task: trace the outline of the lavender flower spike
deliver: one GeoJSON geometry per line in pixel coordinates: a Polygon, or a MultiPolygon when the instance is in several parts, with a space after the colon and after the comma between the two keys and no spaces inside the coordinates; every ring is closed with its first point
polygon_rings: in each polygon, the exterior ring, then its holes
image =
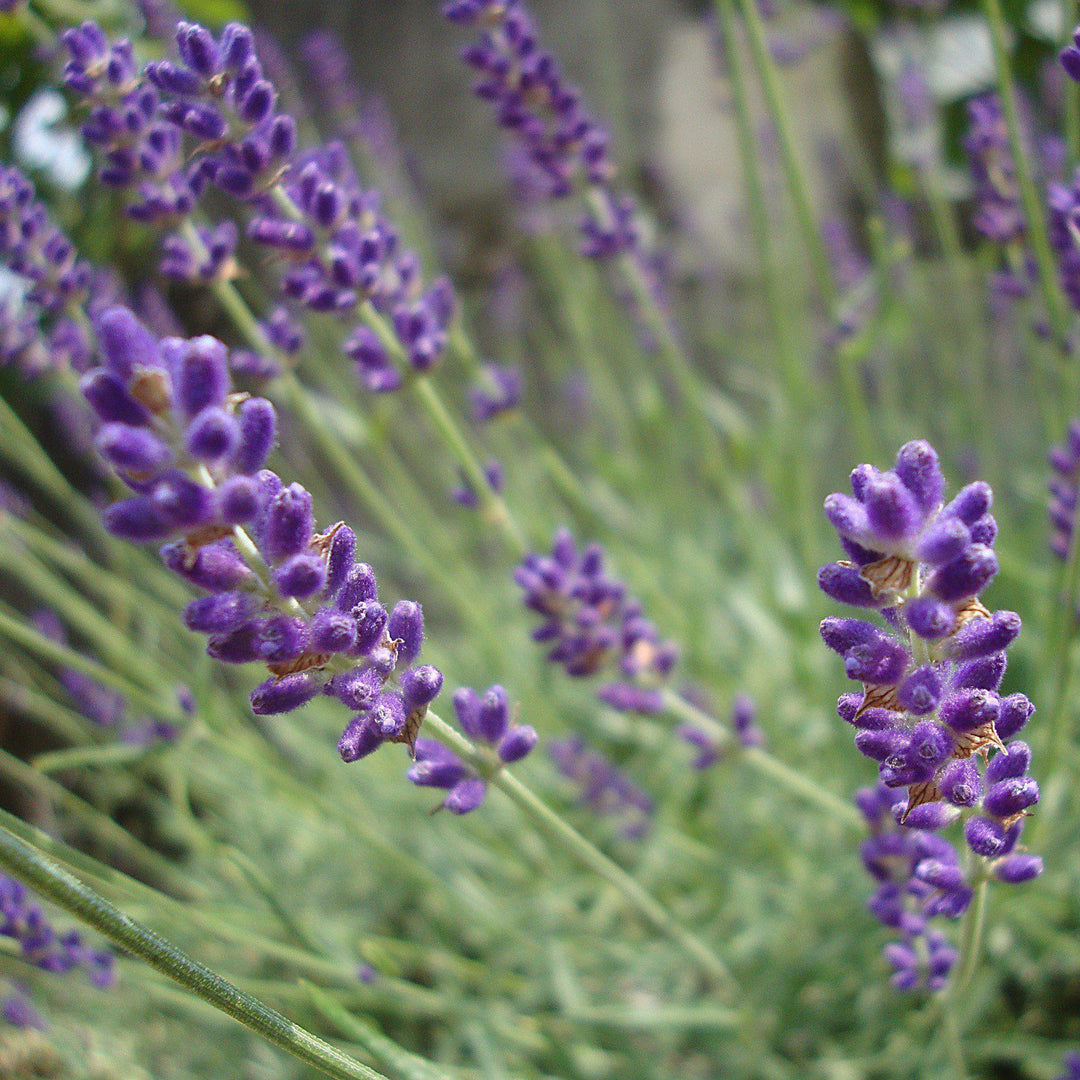
{"type": "MultiPolygon", "coordinates": [[[[906,872],[917,885],[894,882],[874,903],[900,928],[913,917],[897,906],[904,897],[927,898],[920,915],[961,914],[971,897],[950,842],[934,834],[959,820],[968,848],[985,862],[985,874],[1015,885],[1040,873],[1042,861],[1017,849],[1024,818],[1039,800],[1038,784],[1027,774],[1032,754],[1026,744],[1014,738],[1034,710],[1022,693],[1003,698],[998,693],[1005,672],[1006,651],[1020,632],[1020,616],[1006,611],[991,613],[978,598],[998,568],[992,547],[997,527],[989,512],[992,496],[987,484],[970,484],[944,505],[944,483],[934,450],[921,440],[901,447],[894,469],[884,473],[864,464],[851,473],[853,496],[835,494],[826,499],[826,512],[851,559],[820,573],[821,586],[834,598],[884,611],[884,626],[857,619],[828,618],[820,625],[823,641],[843,658],[848,676],[862,685],[862,693],[842,696],[838,713],[856,729],[856,748],[876,762],[881,786],[876,795],[860,795],[859,804],[876,830],[889,816],[906,829],[925,831],[917,846],[903,837],[874,842],[911,851],[913,860],[906,872]]],[[[951,962],[946,945],[928,938],[917,950],[909,939],[889,948],[898,987],[939,989],[951,962]]]]}

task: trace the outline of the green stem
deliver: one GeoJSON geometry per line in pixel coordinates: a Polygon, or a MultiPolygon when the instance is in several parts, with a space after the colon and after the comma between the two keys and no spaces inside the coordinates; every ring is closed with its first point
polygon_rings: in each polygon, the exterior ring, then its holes
{"type": "Polygon", "coordinates": [[[69,913],[93,927],[115,945],[135,955],[191,992],[275,1045],[328,1076],[344,1080],[387,1080],[383,1075],[338,1051],[333,1046],[243,991],[127,915],[5,827],[0,824],[0,866],[69,913]]]}
{"type": "Polygon", "coordinates": [[[777,68],[769,51],[763,24],[755,0],[737,0],[747,28],[751,52],[764,95],[767,111],[777,136],[781,162],[787,186],[795,208],[797,224],[812,263],[815,279],[829,308],[836,304],[837,295],[831,267],[814,211],[808,182],[801,166],[777,68]]]}
{"type": "MultiPolygon", "coordinates": [[[[760,748],[752,747],[738,747],[738,761],[779,784],[798,797],[828,812],[830,817],[851,828],[863,831],[866,825],[857,809],[851,804],[818,785],[815,781],[799,772],[760,748]]],[[[736,740],[731,730],[714,717],[693,705],[673,691],[667,690],[663,693],[665,708],[679,718],[705,730],[724,747],[732,746],[736,740]]]]}
{"type": "MultiPolygon", "coordinates": [[[[500,768],[490,778],[490,783],[497,787],[546,832],[561,843],[577,860],[616,888],[626,901],[657,929],[681,948],[708,978],[733,993],[736,987],[727,965],[710,947],[675,921],[666,908],[625,871],[572,827],[569,823],[512,774],[500,768]]],[[[425,721],[448,746],[485,770],[488,765],[470,742],[437,715],[429,711],[425,721]]]]}
{"type": "Polygon", "coordinates": [[[1036,263],[1042,293],[1049,318],[1059,344],[1064,342],[1068,333],[1070,317],[1058,284],[1055,262],[1049,242],[1045,207],[1039,197],[1023,142],[1017,104],[1016,88],[1009,60],[1007,41],[1008,32],[1000,0],[981,0],[982,9],[989,25],[1001,102],[1009,137],[1011,153],[1024,209],[1030,244],[1036,263]]]}
{"type": "Polygon", "coordinates": [[[984,877],[975,885],[973,899],[964,915],[959,949],[960,953],[960,960],[953,978],[945,992],[950,998],[954,998],[964,991],[976,970],[980,958],[985,921],[988,880],[984,877]]]}

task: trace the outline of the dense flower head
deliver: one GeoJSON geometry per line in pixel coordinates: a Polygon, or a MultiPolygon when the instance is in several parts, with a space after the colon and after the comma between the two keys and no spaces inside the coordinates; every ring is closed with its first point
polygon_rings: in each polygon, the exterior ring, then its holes
{"type": "Polygon", "coordinates": [[[615,666],[620,679],[599,689],[600,698],[617,710],[650,713],[662,709],[662,687],[677,662],[677,650],[673,644],[661,640],[654,624],[644,618],[640,603],[629,596],[625,584],[605,573],[603,548],[594,543],[579,549],[567,528],[557,531],[550,555],[528,554],[515,572],[515,580],[522,589],[524,605],[542,617],[543,623],[532,633],[535,641],[551,645],[546,658],[563,666],[570,676],[588,677],[615,666]]]}
{"type": "Polygon", "coordinates": [[[831,597],[856,606],[881,610],[884,626],[853,618],[826,618],[819,629],[826,644],[843,658],[847,675],[861,685],[861,692],[842,695],[837,705],[840,716],[854,727],[856,748],[876,762],[898,824],[932,832],[962,818],[965,842],[1000,881],[1019,882],[1039,873],[1041,861],[1014,851],[1024,818],[1039,799],[1038,785],[1028,774],[1031,755],[1027,744],[1015,738],[1034,710],[1024,694],[1000,695],[1007,649],[1021,631],[1020,617],[1011,611],[990,612],[977,598],[998,569],[992,548],[997,526],[989,512],[992,496],[987,484],[969,483],[948,504],[937,456],[928,443],[916,440],[900,448],[894,469],[883,473],[865,464],[852,472],[853,497],[835,493],[826,499],[825,509],[851,559],[821,568],[818,582],[831,597]]]}
{"type": "Polygon", "coordinates": [[[98,949],[87,945],[78,931],[58,932],[24,885],[14,879],[0,874],[0,935],[13,939],[19,945],[23,959],[45,971],[64,974],[76,969],[83,969],[94,986],[103,989],[112,985],[115,980],[115,955],[106,948],[98,949]]]}
{"type": "Polygon", "coordinates": [[[969,127],[963,141],[973,179],[975,204],[974,223],[976,229],[989,239],[1003,245],[1014,243],[1024,236],[1025,226],[1007,128],[999,99],[995,93],[972,99],[968,104],[969,127]]]}
{"type": "Polygon", "coordinates": [[[640,839],[648,831],[654,806],[652,799],[610,760],[599,753],[589,749],[579,737],[574,736],[550,744],[547,751],[559,772],[573,782],[578,789],[580,802],[599,816],[615,818],[619,823],[619,834],[628,839],[640,839]]]}
{"type": "Polygon", "coordinates": [[[1061,559],[1067,559],[1075,527],[1075,518],[1080,489],[1080,420],[1075,419],[1070,422],[1064,443],[1050,448],[1049,459],[1052,473],[1049,485],[1049,515],[1051,527],[1051,551],[1061,559]]]}
{"type": "Polygon", "coordinates": [[[488,781],[493,770],[522,760],[533,750],[538,740],[537,731],[531,726],[514,722],[507,692],[501,685],[494,685],[481,695],[470,687],[463,687],[454,693],[453,702],[458,721],[465,733],[478,744],[490,746],[493,751],[489,767],[481,772],[462,761],[452,750],[433,740],[422,738],[416,742],[416,759],[407,777],[416,785],[442,789],[448,791],[441,806],[456,814],[468,813],[480,806],[486,794],[488,781]]]}

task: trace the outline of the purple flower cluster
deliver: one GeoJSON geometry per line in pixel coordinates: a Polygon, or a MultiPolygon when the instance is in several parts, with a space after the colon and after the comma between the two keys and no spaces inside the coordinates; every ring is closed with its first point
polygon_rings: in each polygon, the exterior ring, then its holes
{"type": "MultiPolygon", "coordinates": [[[[1064,1056],[1062,1064],[1065,1070],[1056,1080],[1080,1080],[1080,1052],[1069,1052],[1064,1056]]],[[[1080,56],[1077,61],[1080,68],[1080,56]]]]}
{"type": "Polygon", "coordinates": [[[989,486],[979,482],[964,487],[950,503],[943,505],[945,485],[936,454],[926,441],[913,441],[900,448],[894,469],[884,473],[864,464],[852,472],[853,497],[835,493],[826,499],[825,510],[851,560],[822,567],[817,580],[828,596],[846,603],[881,611],[887,627],[851,618],[828,618],[820,625],[824,642],[843,657],[848,676],[862,685],[862,692],[840,696],[839,715],[856,728],[856,747],[878,763],[881,782],[890,789],[907,789],[907,798],[895,803],[896,821],[911,828],[936,830],[963,816],[966,843],[1002,881],[1021,881],[1040,872],[1042,861],[1025,855],[1013,856],[1024,818],[1040,796],[1037,783],[1028,774],[1030,749],[1015,737],[1034,711],[1024,694],[998,695],[1006,665],[1006,649],[1020,633],[1020,616],[1008,611],[988,612],[977,597],[998,570],[992,544],[996,534],[989,486]]]}
{"type": "MultiPolygon", "coordinates": [[[[361,189],[343,147],[335,143],[300,158],[282,185],[288,207],[266,203],[247,228],[250,239],[275,251],[286,263],[281,282],[286,297],[311,310],[347,316],[366,302],[389,321],[409,367],[419,373],[431,371],[442,358],[455,308],[455,297],[447,279],[440,279],[425,288],[416,255],[402,249],[397,231],[381,212],[379,193],[361,189]]],[[[367,324],[358,325],[345,344],[345,352],[356,362],[362,380],[373,392],[395,391],[404,379],[384,338],[367,324]]]]}
{"type": "MultiPolygon", "coordinates": [[[[491,770],[523,760],[537,744],[538,736],[533,726],[511,723],[511,709],[506,690],[495,684],[482,695],[465,686],[456,692],[452,701],[461,727],[470,738],[494,748],[491,770]]],[[[481,805],[487,790],[487,778],[465,763],[452,751],[436,741],[422,738],[416,741],[416,762],[408,771],[408,778],[416,785],[443,789],[448,792],[441,806],[456,814],[470,813],[481,805]]]]}
{"type": "Polygon", "coordinates": [[[551,555],[529,554],[515,572],[515,581],[523,589],[523,604],[545,620],[532,634],[534,641],[551,644],[546,658],[564,666],[569,676],[590,677],[616,662],[621,678],[600,688],[597,695],[606,703],[619,711],[654,713],[663,707],[662,686],[676,664],[678,652],[673,643],[661,641],[654,623],[644,618],[640,603],[628,595],[625,584],[605,573],[603,549],[595,542],[579,550],[570,532],[563,527],[555,535],[551,555]]]}
{"type": "MultiPolygon", "coordinates": [[[[737,743],[744,748],[761,747],[764,743],[764,734],[756,723],[756,709],[754,703],[747,695],[739,694],[733,702],[731,718],[731,730],[737,743]]],[[[681,725],[678,731],[680,737],[699,751],[691,764],[697,770],[707,769],[717,762],[723,754],[723,744],[709,732],[694,724],[681,725]]]]}
{"type": "Polygon", "coordinates": [[[1070,422],[1065,443],[1052,447],[1049,453],[1049,461],[1053,474],[1049,483],[1049,514],[1052,531],[1050,547],[1054,554],[1064,561],[1068,556],[1074,532],[1077,506],[1080,495],[1080,420],[1075,419],[1070,422]]]}
{"type": "Polygon", "coordinates": [[[1024,236],[1025,226],[1008,134],[999,97],[995,94],[988,94],[971,100],[968,104],[969,127],[963,141],[973,179],[975,208],[973,223],[978,231],[992,241],[1005,246],[1018,241],[1024,236]]]}
{"type": "Polygon", "coordinates": [[[420,605],[402,600],[389,613],[380,603],[372,567],[355,560],[355,533],[342,523],[317,534],[310,495],[300,484],[287,484],[263,466],[275,438],[275,411],[268,401],[231,392],[226,347],[213,337],[156,339],[127,309],[114,306],[94,320],[103,363],[83,377],[82,389],[101,423],[97,447],[135,494],[107,509],[104,523],[115,535],[137,542],[168,540],[161,554],[168,567],[209,594],[189,603],[183,615],[188,629],[208,635],[207,653],[225,663],[265,663],[271,676],[251,694],[252,710],[262,716],[290,711],[326,692],[355,713],[338,746],[346,762],[363,757],[387,740],[412,744],[427,707],[441,689],[441,674],[431,666],[414,666],[424,638],[420,605]]]}
{"type": "Polygon", "coordinates": [[[469,395],[473,418],[477,424],[489,423],[497,417],[518,408],[522,402],[523,382],[520,370],[493,364],[485,364],[481,370],[474,386],[469,395]]]}
{"type": "Polygon", "coordinates": [[[653,800],[609,760],[599,753],[588,749],[580,738],[573,737],[551,743],[548,749],[549,754],[559,772],[579,787],[581,803],[600,816],[617,818],[620,822],[619,834],[628,839],[640,839],[648,830],[653,809],[653,800]]]}
{"type": "Polygon", "coordinates": [[[1048,231],[1050,241],[1057,255],[1059,276],[1063,290],[1074,307],[1080,310],[1080,172],[1074,176],[1071,187],[1055,182],[1049,186],[1047,196],[1049,214],[1048,231]]]}
{"type": "Polygon", "coordinates": [[[59,933],[52,926],[41,907],[31,897],[27,889],[15,879],[0,875],[0,934],[17,942],[26,961],[46,971],[63,974],[78,968],[84,970],[94,986],[103,989],[112,985],[115,980],[115,956],[107,949],[94,949],[85,943],[78,931],[59,933]]]}

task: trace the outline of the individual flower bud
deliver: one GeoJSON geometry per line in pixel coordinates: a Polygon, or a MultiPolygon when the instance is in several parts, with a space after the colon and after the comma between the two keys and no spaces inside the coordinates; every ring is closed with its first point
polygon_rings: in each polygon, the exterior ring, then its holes
{"type": "Polygon", "coordinates": [[[192,418],[209,406],[224,407],[229,387],[229,379],[226,348],[220,341],[210,335],[205,335],[180,343],[179,354],[176,361],[175,380],[177,403],[187,417],[192,418]]]}
{"type": "Polygon", "coordinates": [[[166,567],[194,585],[212,592],[225,592],[236,588],[253,577],[252,572],[230,541],[221,541],[201,547],[194,551],[183,541],[166,545],[159,551],[166,567]]]}
{"type": "MultiPolygon", "coordinates": [[[[957,809],[943,802],[928,802],[915,807],[908,813],[902,824],[907,828],[934,831],[942,828],[954,821],[959,813],[957,809]]],[[[903,806],[899,805],[894,808],[894,815],[898,824],[903,812],[903,806]]]]}
{"type": "Polygon", "coordinates": [[[254,397],[243,401],[237,410],[236,416],[239,427],[239,442],[232,463],[234,469],[239,473],[251,475],[262,469],[273,445],[276,433],[276,415],[273,405],[264,398],[254,397]]]}
{"type": "Polygon", "coordinates": [[[1043,870],[1043,860],[1037,856],[1026,854],[1014,854],[1000,860],[993,865],[992,872],[996,879],[1005,883],[1018,884],[1031,880],[1041,874],[1043,870]]]}
{"type": "Polygon", "coordinates": [[[208,641],[206,651],[209,656],[222,662],[239,664],[253,662],[260,659],[261,627],[260,622],[249,622],[225,634],[212,636],[208,641]]]}
{"type": "Polygon", "coordinates": [[[922,859],[915,868],[914,875],[916,879],[944,892],[951,892],[966,887],[966,883],[963,870],[957,863],[932,859],[922,859]]]}
{"type": "Polygon", "coordinates": [[[993,857],[999,854],[1005,843],[1005,828],[1000,822],[981,816],[970,818],[965,824],[964,831],[966,841],[971,850],[977,855],[985,857],[993,857]]]}
{"type": "Polygon", "coordinates": [[[931,772],[950,755],[953,743],[951,736],[941,725],[933,721],[923,721],[912,728],[909,737],[909,752],[931,772]]]}
{"type": "Polygon", "coordinates": [[[942,796],[953,805],[963,807],[975,806],[982,794],[982,785],[978,769],[971,758],[951,762],[943,772],[938,783],[942,796]]]}
{"type": "Polygon", "coordinates": [[[1002,610],[993,613],[989,619],[972,619],[960,629],[948,644],[947,651],[950,658],[960,661],[974,660],[1004,651],[1018,637],[1021,627],[1020,617],[1014,612],[1002,610]]]}
{"type": "Polygon", "coordinates": [[[326,576],[326,564],[320,556],[307,553],[301,553],[286,560],[274,572],[274,583],[283,597],[305,599],[322,591],[326,576]]]}
{"type": "MultiPolygon", "coordinates": [[[[353,651],[358,655],[366,655],[371,663],[375,662],[374,652],[383,647],[388,620],[388,615],[384,607],[376,602],[362,602],[351,610],[356,626],[356,638],[353,651]]],[[[396,656],[389,654],[390,661],[387,671],[392,670],[396,656]]]]}
{"type": "Polygon", "coordinates": [[[407,711],[425,707],[435,700],[442,688],[443,677],[440,671],[432,665],[423,665],[406,671],[401,675],[400,684],[407,711]]]}
{"type": "Polygon", "coordinates": [[[402,600],[397,602],[391,612],[387,628],[391,638],[398,640],[398,658],[401,663],[410,664],[420,655],[423,639],[423,617],[420,605],[412,601],[402,600]]]}
{"type": "Polygon", "coordinates": [[[880,763],[885,761],[907,747],[908,743],[908,736],[906,730],[900,727],[892,727],[880,731],[868,730],[859,731],[855,738],[855,744],[857,749],[866,756],[880,763]]]}
{"type": "Polygon", "coordinates": [[[107,423],[100,429],[95,440],[99,452],[118,470],[134,473],[153,473],[169,465],[172,459],[172,450],[155,434],[146,428],[134,427],[121,423],[107,423]]]}
{"type": "Polygon", "coordinates": [[[878,473],[865,481],[861,495],[870,526],[875,536],[893,542],[906,541],[915,534],[924,516],[913,495],[895,474],[878,473]]]}
{"type": "Polygon", "coordinates": [[[276,563],[306,550],[310,544],[314,524],[311,495],[299,483],[293,483],[281,489],[273,498],[267,508],[265,516],[263,545],[271,562],[276,563]]]}
{"type": "Polygon", "coordinates": [[[848,723],[853,723],[855,720],[855,716],[861,706],[863,695],[856,693],[845,693],[840,696],[837,703],[837,711],[839,716],[848,723]]]}
{"type": "Polygon", "coordinates": [[[970,525],[971,539],[973,543],[992,546],[997,536],[998,526],[992,514],[985,514],[970,525]]]}
{"type": "Polygon", "coordinates": [[[114,306],[107,309],[93,320],[94,330],[100,344],[102,354],[109,370],[126,382],[140,369],[150,369],[158,366],[158,343],[152,334],[126,307],[114,306]]]}
{"type": "Polygon", "coordinates": [[[817,579],[819,587],[834,600],[853,606],[872,608],[879,606],[879,601],[875,598],[868,582],[863,579],[856,567],[833,562],[821,567],[818,572],[817,579]]]}
{"type": "Polygon", "coordinates": [[[334,675],[325,688],[326,693],[336,698],[349,708],[359,712],[365,712],[371,709],[382,690],[383,681],[377,672],[369,668],[354,668],[348,671],[334,675]]]}
{"type": "Polygon", "coordinates": [[[337,654],[349,651],[354,645],[356,634],[356,623],[352,617],[331,608],[321,608],[312,618],[310,630],[310,639],[311,647],[318,652],[337,654]]]}
{"type": "Polygon", "coordinates": [[[936,452],[926,440],[913,440],[901,447],[896,458],[895,472],[911,493],[924,514],[931,513],[941,505],[945,488],[945,483],[936,452]]]}
{"type": "Polygon", "coordinates": [[[86,373],[80,381],[80,389],[100,420],[105,423],[115,422],[133,426],[144,426],[150,422],[152,414],[128,392],[126,381],[114,372],[99,368],[86,373]]]}
{"type": "Polygon", "coordinates": [[[845,671],[849,678],[876,685],[893,685],[902,677],[910,661],[910,656],[905,646],[893,637],[882,634],[877,640],[854,646],[845,655],[845,671]]]}
{"type": "Polygon", "coordinates": [[[344,762],[350,763],[369,755],[381,746],[384,740],[368,715],[361,715],[353,718],[345,729],[338,743],[338,751],[344,762]]]}
{"type": "Polygon", "coordinates": [[[912,631],[925,640],[937,640],[948,635],[955,625],[956,617],[952,608],[942,601],[930,596],[920,596],[910,600],[903,605],[903,614],[912,631]]]}
{"type": "Polygon", "coordinates": [[[446,789],[452,788],[471,775],[463,762],[455,756],[432,756],[415,762],[408,771],[407,778],[418,786],[436,787],[446,789]]]}
{"type": "Polygon", "coordinates": [[[392,739],[396,738],[404,733],[407,717],[404,700],[399,693],[381,693],[371,711],[371,721],[375,728],[384,739],[392,739]]]}
{"type": "Polygon", "coordinates": [[[480,736],[486,741],[493,744],[499,741],[505,733],[508,727],[510,710],[508,697],[504,688],[499,685],[492,685],[480,701],[477,721],[480,736]]]}
{"type": "Polygon", "coordinates": [[[921,562],[935,566],[940,566],[948,563],[960,556],[971,542],[970,531],[964,523],[955,517],[942,516],[925,530],[920,536],[915,549],[916,556],[921,562]]]}
{"type": "Polygon", "coordinates": [[[997,558],[992,549],[983,545],[971,544],[960,557],[934,571],[926,582],[926,590],[945,602],[953,603],[978,594],[998,572],[997,558]]]}
{"type": "Polygon", "coordinates": [[[270,616],[262,620],[258,650],[260,658],[268,663],[281,663],[296,659],[306,650],[309,640],[307,625],[303,619],[279,614],[270,616]]]}
{"type": "Polygon", "coordinates": [[[826,517],[841,536],[860,544],[866,542],[872,533],[866,509],[859,501],[841,493],[833,493],[826,498],[824,508],[826,517]]]}
{"type": "Polygon", "coordinates": [[[218,485],[217,492],[218,515],[221,521],[227,524],[247,524],[257,515],[259,507],[259,492],[257,483],[249,476],[240,475],[230,477],[218,485]]]}
{"type": "Polygon", "coordinates": [[[334,529],[327,558],[327,578],[324,592],[327,597],[334,597],[338,595],[354,565],[355,559],[356,536],[353,530],[344,524],[340,524],[334,529]]]}
{"type": "Polygon", "coordinates": [[[1011,818],[1037,803],[1039,799],[1039,789],[1036,781],[1032,777],[1023,776],[1010,778],[992,784],[984,798],[984,808],[990,814],[1003,819],[1011,818]]]}
{"type": "Polygon", "coordinates": [[[536,729],[529,725],[515,725],[500,740],[497,747],[497,754],[504,764],[512,764],[526,757],[535,746],[538,740],[536,729]]]}
{"type": "Polygon", "coordinates": [[[443,806],[452,813],[459,815],[474,811],[481,805],[486,794],[487,787],[483,780],[474,777],[463,780],[452,789],[444,801],[443,806]]]}
{"type": "Polygon", "coordinates": [[[873,624],[857,619],[828,617],[820,623],[819,631],[826,646],[843,656],[857,646],[888,640],[887,636],[873,624]]]}
{"type": "Polygon", "coordinates": [[[1007,664],[1006,654],[1002,652],[960,664],[955,670],[952,682],[954,687],[978,688],[993,691],[998,689],[1004,676],[1007,664]]]}
{"type": "Polygon", "coordinates": [[[183,618],[186,626],[193,631],[209,634],[219,634],[229,632],[248,620],[254,614],[254,600],[248,593],[226,592],[193,600],[184,609],[183,618]]]}
{"type": "Polygon", "coordinates": [[[174,525],[160,506],[149,497],[141,496],[116,502],[105,510],[103,519],[106,530],[117,538],[137,543],[141,543],[164,539],[174,532],[174,525]]]}
{"type": "Polygon", "coordinates": [[[184,443],[187,454],[199,461],[212,465],[231,457],[240,445],[241,433],[237,420],[222,408],[212,406],[204,409],[191,421],[184,435],[184,443]]]}
{"type": "Polygon", "coordinates": [[[1035,710],[1034,706],[1024,694],[1016,693],[1002,699],[998,718],[995,725],[999,737],[1003,740],[1011,739],[1021,730],[1035,710]]]}
{"type": "Polygon", "coordinates": [[[1003,780],[1025,776],[1030,766],[1031,758],[1031,751],[1029,746],[1020,740],[1016,740],[1008,745],[1005,751],[997,753],[990,762],[987,768],[986,774],[988,783],[996,783],[1003,780]]]}
{"type": "Polygon", "coordinates": [[[150,492],[150,498],[176,530],[188,530],[208,523],[213,519],[215,508],[215,493],[177,470],[169,470],[155,482],[150,492]]]}
{"type": "Polygon", "coordinates": [[[343,611],[350,611],[360,604],[376,601],[378,597],[377,583],[373,569],[367,563],[360,563],[349,566],[344,581],[336,598],[336,606],[343,611]]]}
{"type": "Polygon", "coordinates": [[[925,715],[933,711],[939,703],[942,692],[940,677],[932,666],[925,666],[909,674],[898,687],[897,698],[900,705],[907,711],[915,715],[925,715]]]}
{"type": "Polygon", "coordinates": [[[981,480],[966,486],[960,490],[951,502],[944,507],[942,515],[955,516],[969,526],[987,513],[992,505],[992,491],[989,485],[981,480]]]}
{"type": "Polygon", "coordinates": [[[265,716],[289,712],[304,705],[317,695],[321,687],[317,678],[310,672],[300,672],[277,679],[270,679],[263,683],[251,693],[250,700],[252,711],[257,715],[265,716]]]}
{"type": "Polygon", "coordinates": [[[940,719],[958,733],[969,732],[998,720],[1000,709],[999,701],[995,693],[979,689],[962,689],[950,694],[941,704],[939,712],[940,719]]]}

